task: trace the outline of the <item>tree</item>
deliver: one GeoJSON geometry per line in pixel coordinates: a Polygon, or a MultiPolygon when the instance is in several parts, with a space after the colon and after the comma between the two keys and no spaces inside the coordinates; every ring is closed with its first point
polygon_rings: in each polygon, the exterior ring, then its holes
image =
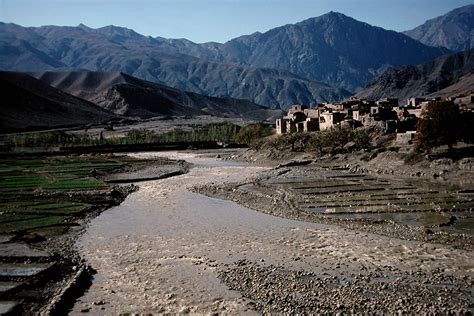
{"type": "Polygon", "coordinates": [[[345,145],[350,141],[351,141],[352,131],[350,127],[339,125],[335,126],[323,131],[324,135],[327,139],[327,143],[331,146],[331,154],[333,154],[338,150],[343,151],[345,145]]]}
{"type": "Polygon", "coordinates": [[[292,133],[284,136],[285,140],[286,143],[291,146],[291,151],[295,152],[296,151],[304,151],[306,147],[306,144],[310,136],[306,133],[292,133]]]}
{"type": "Polygon", "coordinates": [[[325,149],[329,147],[329,153],[334,154],[337,152],[343,152],[352,149],[346,149],[345,146],[350,142],[354,143],[353,149],[358,149],[369,148],[372,140],[369,130],[363,128],[354,130],[347,126],[338,125],[328,129],[317,132],[311,136],[308,142],[308,149],[317,151],[321,155],[325,154],[325,149]]]}
{"type": "Polygon", "coordinates": [[[438,146],[447,145],[450,151],[459,138],[459,130],[460,116],[459,107],[450,101],[434,101],[429,103],[422,113],[422,117],[417,124],[417,132],[415,142],[415,147],[418,151],[420,149],[429,150],[438,146]]]}
{"type": "Polygon", "coordinates": [[[147,143],[151,143],[156,141],[156,134],[154,131],[145,129],[131,129],[126,135],[125,139],[128,144],[136,144],[147,143]]]}
{"type": "Polygon", "coordinates": [[[465,142],[466,143],[473,144],[474,142],[474,129],[471,124],[474,122],[474,112],[464,112],[460,115],[461,117],[460,130],[460,134],[459,136],[461,141],[465,142]]]}
{"type": "Polygon", "coordinates": [[[351,138],[354,143],[357,150],[369,148],[371,146],[372,138],[368,129],[364,128],[360,128],[353,131],[352,136],[351,138]]]}
{"type": "Polygon", "coordinates": [[[319,155],[323,155],[325,152],[324,153],[324,148],[328,146],[328,142],[323,132],[318,132],[313,135],[310,137],[308,146],[310,150],[317,150],[319,154],[319,155]]]}
{"type": "Polygon", "coordinates": [[[272,134],[272,129],[268,125],[261,123],[255,123],[257,124],[252,124],[242,127],[236,135],[236,139],[239,143],[246,144],[250,146],[256,146],[259,141],[263,138],[272,134]]]}

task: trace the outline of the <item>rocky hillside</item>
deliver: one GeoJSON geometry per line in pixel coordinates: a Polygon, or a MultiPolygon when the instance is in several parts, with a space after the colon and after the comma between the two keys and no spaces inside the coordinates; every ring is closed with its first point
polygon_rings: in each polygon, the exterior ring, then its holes
{"type": "Polygon", "coordinates": [[[444,15],[427,21],[423,24],[411,30],[404,32],[407,35],[425,44],[430,46],[445,47],[454,51],[462,51],[474,48],[474,4],[455,9],[444,15]]]}
{"type": "Polygon", "coordinates": [[[348,91],[332,87],[326,84],[306,79],[286,71],[260,68],[239,66],[232,64],[208,61],[181,53],[165,41],[144,36],[128,29],[112,26],[96,29],[92,29],[82,25],[75,27],[64,27],[48,26],[36,28],[26,28],[13,24],[0,23],[0,69],[16,71],[83,70],[127,73],[138,78],[167,85],[178,89],[216,97],[229,97],[248,100],[268,107],[285,109],[296,103],[313,104],[340,100],[350,95],[348,91]]]}
{"type": "Polygon", "coordinates": [[[105,109],[119,115],[147,118],[165,115],[175,116],[180,115],[212,115],[224,117],[242,117],[259,120],[272,120],[282,113],[278,110],[271,110],[246,100],[227,98],[206,97],[195,93],[183,91],[143,80],[118,72],[86,72],[55,72],[33,73],[31,74],[46,83],[73,95],[83,98],[95,103],[105,109]]]}
{"type": "Polygon", "coordinates": [[[450,96],[474,91],[473,72],[474,74],[474,48],[467,51],[449,55],[443,56],[432,61],[414,66],[407,66],[399,68],[391,68],[387,70],[380,76],[372,82],[363,90],[356,94],[357,97],[376,100],[382,97],[398,97],[402,103],[411,97],[431,95],[429,96],[450,96]]]}
{"type": "Polygon", "coordinates": [[[434,97],[448,97],[461,95],[465,95],[469,94],[474,93],[474,72],[463,76],[455,83],[448,86],[440,90],[430,94],[427,96],[434,97]]]}
{"type": "Polygon", "coordinates": [[[388,66],[397,66],[409,64],[418,64],[435,58],[448,51],[427,46],[403,34],[373,26],[359,21],[340,13],[331,12],[319,17],[308,19],[299,23],[282,26],[263,33],[256,33],[234,39],[224,44],[211,43],[203,44],[197,44],[184,40],[162,40],[182,53],[189,54],[207,60],[230,63],[234,63],[245,66],[266,67],[284,70],[309,79],[325,82],[333,86],[345,88],[350,91],[358,91],[388,66]]]}
{"type": "Polygon", "coordinates": [[[0,72],[0,93],[2,97],[2,104],[0,107],[0,131],[4,132],[8,131],[26,129],[36,129],[78,125],[94,123],[100,123],[114,118],[114,115],[92,103],[73,96],[52,87],[41,81],[27,75],[23,74],[8,72],[0,72]]]}

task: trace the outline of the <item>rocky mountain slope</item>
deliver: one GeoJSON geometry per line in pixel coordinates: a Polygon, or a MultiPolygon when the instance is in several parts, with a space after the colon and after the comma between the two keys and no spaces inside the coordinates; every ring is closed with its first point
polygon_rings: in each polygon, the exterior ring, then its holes
{"type": "MultiPolygon", "coordinates": [[[[126,28],[111,26],[95,29],[82,25],[75,27],[44,26],[36,28],[0,23],[0,69],[20,71],[59,71],[82,70],[126,73],[138,78],[166,85],[178,89],[215,97],[229,97],[248,100],[272,108],[288,109],[293,104],[304,104],[313,105],[317,103],[339,101],[351,95],[347,90],[357,91],[389,67],[423,63],[449,52],[446,48],[437,48],[425,45],[403,34],[372,26],[339,13],[332,12],[297,23],[278,27],[264,33],[256,33],[239,37],[222,44],[218,43],[197,44],[184,39],[169,39],[147,37],[126,28]]],[[[456,49],[469,46],[472,38],[472,5],[452,11],[443,17],[438,24],[432,22],[406,33],[423,41],[421,35],[455,42],[441,44],[456,49]],[[438,30],[445,35],[434,36],[434,30],[438,30]]],[[[438,45],[434,40],[430,45],[438,45]]]]}
{"type": "Polygon", "coordinates": [[[461,95],[465,95],[469,94],[474,93],[474,72],[463,76],[455,83],[448,86],[440,90],[435,92],[428,95],[430,97],[448,97],[461,95]]]}
{"type": "Polygon", "coordinates": [[[423,24],[411,30],[404,32],[407,35],[425,44],[430,46],[445,47],[454,51],[462,51],[474,48],[474,3],[451,11],[444,15],[427,21],[423,24]]]}
{"type": "Polygon", "coordinates": [[[2,97],[2,102],[0,108],[0,131],[4,132],[13,130],[49,128],[82,124],[99,123],[112,119],[116,116],[92,103],[73,96],[54,88],[39,80],[27,75],[23,74],[8,72],[0,72],[0,93],[2,97]]]}
{"type": "Polygon", "coordinates": [[[212,43],[200,44],[194,44],[186,40],[170,40],[160,39],[168,45],[177,49],[179,53],[184,53],[207,60],[237,64],[247,66],[274,68],[289,71],[297,75],[313,80],[321,81],[337,87],[341,87],[351,91],[356,91],[364,86],[387,67],[421,63],[437,57],[449,51],[445,49],[429,47],[403,34],[372,26],[366,23],[360,22],[341,13],[331,12],[319,17],[308,19],[299,23],[282,26],[263,33],[256,33],[240,37],[223,44],[212,43]]]}
{"type": "Polygon", "coordinates": [[[421,63],[441,55],[448,50],[426,46],[400,33],[389,31],[358,21],[339,13],[330,13],[298,23],[276,28],[264,33],[256,33],[240,37],[223,44],[215,43],[198,44],[185,40],[146,37],[126,28],[111,26],[95,29],[80,25],[76,27],[66,27],[48,26],[36,28],[26,28],[12,24],[0,23],[0,69],[23,71],[72,70],[82,69],[94,71],[121,71],[143,79],[168,85],[179,89],[212,96],[221,96],[247,99],[266,106],[286,109],[293,104],[302,103],[311,105],[315,103],[337,101],[350,95],[346,90],[330,87],[335,86],[354,91],[359,89],[390,65],[394,66],[421,63]]]}
{"type": "Polygon", "coordinates": [[[82,25],[75,27],[64,27],[48,26],[36,28],[26,28],[13,24],[0,23],[0,69],[16,71],[83,70],[115,72],[124,72],[143,79],[171,86],[178,89],[211,96],[247,99],[259,104],[274,108],[287,108],[293,104],[302,103],[311,104],[341,100],[350,95],[348,91],[332,87],[326,84],[302,78],[286,71],[249,67],[244,67],[231,64],[207,61],[181,53],[163,40],[143,36],[128,29],[112,26],[96,29],[92,29],[82,25]]]}
{"type": "Polygon", "coordinates": [[[402,103],[409,98],[428,95],[433,96],[450,96],[474,91],[474,83],[473,79],[474,67],[474,48],[467,51],[444,56],[429,62],[414,66],[407,66],[399,68],[391,68],[387,70],[380,76],[372,82],[363,90],[356,94],[356,97],[376,100],[382,97],[398,97],[402,103]]]}
{"type": "Polygon", "coordinates": [[[225,117],[242,117],[259,120],[272,120],[282,113],[278,110],[271,110],[246,100],[227,98],[206,97],[195,93],[183,91],[143,80],[118,72],[45,72],[43,73],[32,73],[33,76],[55,87],[73,95],[86,99],[116,114],[120,115],[147,118],[164,115],[211,115],[225,117]]]}

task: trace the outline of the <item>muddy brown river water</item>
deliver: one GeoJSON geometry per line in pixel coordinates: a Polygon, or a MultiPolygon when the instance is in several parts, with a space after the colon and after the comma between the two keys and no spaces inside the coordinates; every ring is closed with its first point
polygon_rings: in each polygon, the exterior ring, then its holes
{"type": "Polygon", "coordinates": [[[97,272],[91,287],[75,304],[72,313],[89,312],[95,314],[140,313],[178,313],[182,312],[201,313],[221,312],[232,313],[255,313],[251,300],[232,290],[219,280],[219,270],[242,259],[263,266],[273,265],[299,271],[338,276],[345,273],[358,273],[388,266],[395,267],[400,271],[416,271],[429,272],[438,268],[452,275],[467,275],[472,278],[474,270],[474,254],[468,251],[456,250],[447,246],[407,241],[352,231],[337,227],[278,218],[249,209],[229,201],[215,199],[191,192],[186,189],[196,184],[243,181],[247,178],[253,177],[267,168],[207,158],[191,153],[175,153],[139,153],[132,156],[144,157],[163,156],[185,160],[194,164],[189,173],[166,179],[139,183],[140,190],[130,195],[121,205],[104,212],[90,223],[85,234],[77,242],[78,251],[97,272]]]}

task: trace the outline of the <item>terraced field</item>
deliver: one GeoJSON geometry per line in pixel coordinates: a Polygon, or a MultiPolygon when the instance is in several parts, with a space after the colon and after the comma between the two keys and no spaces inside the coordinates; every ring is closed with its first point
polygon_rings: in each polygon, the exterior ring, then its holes
{"type": "Polygon", "coordinates": [[[69,250],[69,246],[59,241],[45,248],[34,243],[51,240],[60,236],[74,226],[79,226],[78,222],[89,212],[98,211],[116,203],[110,185],[102,179],[111,172],[124,167],[130,162],[131,158],[123,157],[89,156],[56,157],[0,159],[0,313],[26,313],[25,306],[39,308],[54,291],[53,282],[60,282],[64,275],[76,273],[72,267],[78,265],[65,256],[60,260],[51,254],[69,250]]]}
{"type": "Polygon", "coordinates": [[[158,157],[154,159],[141,159],[124,156],[88,154],[81,156],[35,156],[35,158],[20,156],[8,159],[0,158],[0,314],[65,314],[74,298],[74,291],[65,290],[65,283],[74,284],[79,289],[81,281],[88,283],[92,272],[78,256],[73,246],[87,219],[112,206],[120,204],[128,194],[136,189],[135,185],[118,185],[114,183],[128,183],[166,177],[186,172],[187,164],[158,157]]]}
{"type": "Polygon", "coordinates": [[[39,159],[6,159],[0,160],[0,233],[11,233],[22,231],[48,229],[54,226],[66,226],[73,225],[71,218],[83,214],[93,207],[83,196],[71,194],[88,192],[92,194],[106,190],[110,187],[104,182],[91,175],[99,172],[106,173],[123,166],[124,162],[103,157],[46,157],[39,159]]]}
{"type": "Polygon", "coordinates": [[[472,225],[474,221],[473,211],[474,207],[474,190],[457,188],[440,182],[421,180],[416,178],[412,179],[363,174],[356,174],[350,173],[346,170],[337,170],[326,168],[316,170],[309,167],[302,167],[300,172],[287,174],[271,178],[261,182],[256,186],[251,187],[247,186],[243,189],[250,190],[284,190],[290,193],[296,207],[304,211],[321,215],[344,218],[388,219],[402,224],[432,226],[448,226],[449,222],[455,220],[465,233],[473,234],[472,225]]]}

